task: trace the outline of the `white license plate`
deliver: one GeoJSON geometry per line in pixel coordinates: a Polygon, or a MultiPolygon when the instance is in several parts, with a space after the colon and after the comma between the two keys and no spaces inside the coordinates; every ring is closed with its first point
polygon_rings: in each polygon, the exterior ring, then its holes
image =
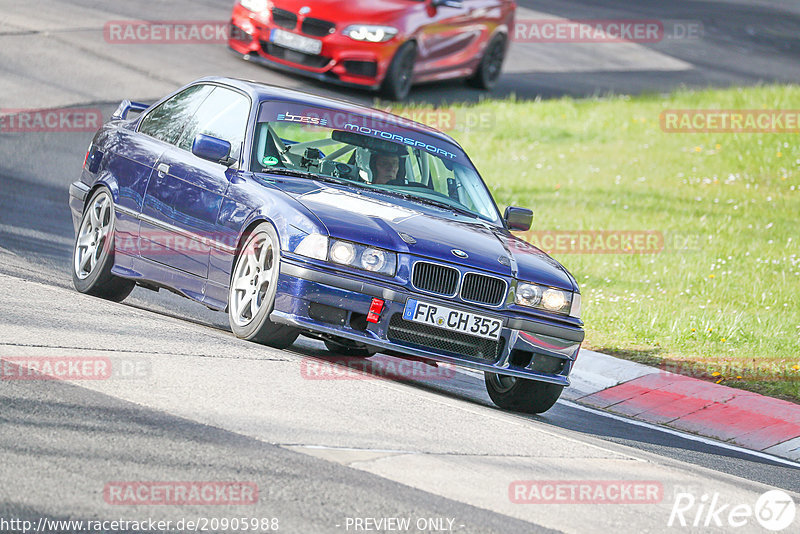
{"type": "Polygon", "coordinates": [[[408,299],[403,314],[405,320],[429,325],[451,331],[458,332],[493,340],[499,340],[502,326],[502,321],[498,319],[454,309],[439,305],[419,301],[415,299],[408,299]]]}
{"type": "Polygon", "coordinates": [[[322,47],[322,41],[289,32],[279,29],[274,29],[271,34],[271,42],[277,45],[307,54],[316,55],[320,54],[322,47]]]}

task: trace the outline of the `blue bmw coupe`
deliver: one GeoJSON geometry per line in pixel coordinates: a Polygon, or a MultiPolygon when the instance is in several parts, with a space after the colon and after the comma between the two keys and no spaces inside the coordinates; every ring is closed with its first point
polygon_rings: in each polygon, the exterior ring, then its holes
{"type": "Polygon", "coordinates": [[[403,358],[450,363],[483,371],[491,399],[501,408],[541,414],[554,404],[566,385],[584,337],[579,289],[574,278],[554,259],[509,232],[531,228],[532,211],[510,206],[502,217],[482,178],[460,146],[446,134],[396,116],[340,101],[266,85],[226,78],[203,78],[150,106],[123,101],[108,123],[97,132],[87,152],[81,179],[70,186],[70,203],[76,234],[72,271],[77,291],[116,301],[124,300],[136,285],[156,290],[165,288],[227,314],[235,336],[281,348],[289,347],[300,334],[320,339],[337,354],[366,358],[380,352],[403,358]]]}

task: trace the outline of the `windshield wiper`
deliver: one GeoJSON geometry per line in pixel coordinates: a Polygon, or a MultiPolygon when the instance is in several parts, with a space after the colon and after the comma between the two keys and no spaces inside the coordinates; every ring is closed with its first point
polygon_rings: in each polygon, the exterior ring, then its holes
{"type": "Polygon", "coordinates": [[[334,183],[341,185],[351,185],[350,182],[325,175],[322,175],[308,171],[280,167],[276,168],[271,168],[262,172],[262,174],[276,174],[310,179],[320,181],[334,183]]]}
{"type": "Polygon", "coordinates": [[[479,218],[478,215],[466,209],[457,207],[445,202],[439,201],[425,197],[421,197],[396,190],[389,190],[381,188],[369,187],[371,191],[398,197],[411,201],[434,206],[450,211],[468,216],[472,218],[479,218]]]}
{"type": "Polygon", "coordinates": [[[473,218],[479,218],[476,214],[466,209],[457,207],[445,202],[404,193],[399,194],[404,198],[413,201],[437,207],[473,218]]]}
{"type": "Polygon", "coordinates": [[[275,174],[298,177],[316,179],[317,175],[314,173],[297,169],[292,169],[280,167],[272,167],[261,172],[264,174],[275,174]]]}

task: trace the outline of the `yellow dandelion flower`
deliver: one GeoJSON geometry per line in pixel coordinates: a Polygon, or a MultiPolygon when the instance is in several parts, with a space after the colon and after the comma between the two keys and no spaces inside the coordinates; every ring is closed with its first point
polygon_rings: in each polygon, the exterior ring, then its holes
{"type": "Polygon", "coordinates": [[[712,373],[712,376],[716,377],[721,376],[721,373],[716,371],[712,373]]]}
{"type": "Polygon", "coordinates": [[[726,342],[726,338],[721,338],[721,342],[723,343],[726,342]]]}
{"type": "Polygon", "coordinates": [[[720,379],[715,382],[716,384],[720,384],[723,380],[724,379],[720,379]]]}
{"type": "Polygon", "coordinates": [[[782,157],[782,153],[780,151],[776,153],[777,158],[778,157],[782,157]]]}
{"type": "Polygon", "coordinates": [[[700,152],[702,151],[702,147],[701,146],[697,146],[694,148],[695,152],[700,152]]]}
{"type": "Polygon", "coordinates": [[[715,147],[716,150],[719,150],[721,148],[721,144],[716,144],[715,147]]]}
{"type": "Polygon", "coordinates": [[[708,332],[712,332],[713,330],[713,328],[709,328],[708,331],[708,332]]]}
{"type": "Polygon", "coordinates": [[[695,332],[696,330],[696,328],[692,328],[691,331],[691,332],[695,332]]]}
{"type": "Polygon", "coordinates": [[[737,375],[736,379],[737,378],[738,379],[742,379],[742,376],[737,375]]]}
{"type": "Polygon", "coordinates": [[[799,370],[800,370],[800,365],[796,365],[798,364],[792,366],[792,369],[796,371],[799,370]]]}
{"type": "Polygon", "coordinates": [[[710,278],[712,279],[716,277],[715,276],[714,274],[710,274],[709,277],[710,278]]]}

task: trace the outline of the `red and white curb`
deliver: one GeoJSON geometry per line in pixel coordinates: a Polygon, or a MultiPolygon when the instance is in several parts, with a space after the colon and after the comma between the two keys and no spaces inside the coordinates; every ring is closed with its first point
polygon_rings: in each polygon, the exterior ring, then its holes
{"type": "Polygon", "coordinates": [[[569,400],[645,422],[699,435],[742,447],[795,461],[800,461],[800,405],[785,401],[661,370],[588,350],[581,351],[571,376],[572,386],[564,391],[563,397],[569,400]]]}

